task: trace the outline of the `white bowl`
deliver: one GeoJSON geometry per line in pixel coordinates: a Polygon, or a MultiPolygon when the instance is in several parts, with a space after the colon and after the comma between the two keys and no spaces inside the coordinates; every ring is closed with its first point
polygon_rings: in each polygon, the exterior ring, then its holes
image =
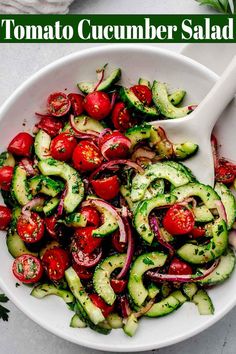
{"type": "MultiPolygon", "coordinates": [[[[45,99],[51,91],[77,91],[76,86],[77,81],[88,80],[94,80],[95,70],[108,62],[111,67],[121,67],[123,73],[122,82],[126,85],[135,84],[140,76],[151,80],[156,79],[167,82],[173,87],[185,88],[188,92],[187,99],[188,103],[199,103],[209,90],[217,79],[216,75],[208,69],[194,61],[183,56],[171,52],[142,45],[118,45],[112,46],[99,47],[75,53],[53,63],[37,73],[18,89],[3,106],[0,112],[0,125],[1,149],[4,150],[13,136],[18,132],[22,130],[30,131],[35,122],[34,111],[42,111],[45,104],[45,99]]],[[[22,285],[16,289],[16,281],[11,272],[12,258],[7,251],[4,234],[0,238],[0,257],[1,261],[0,274],[0,286],[18,307],[33,320],[46,329],[67,340],[84,346],[107,351],[126,352],[148,350],[163,347],[186,339],[205,329],[217,321],[235,305],[236,299],[236,273],[222,285],[210,290],[209,292],[215,306],[215,316],[200,316],[195,306],[189,303],[185,304],[177,311],[169,316],[156,319],[141,319],[137,333],[133,338],[129,338],[120,330],[113,330],[111,334],[106,336],[96,333],[89,329],[71,329],[69,324],[72,313],[67,308],[62,300],[56,297],[49,297],[42,300],[38,300],[30,296],[30,288],[22,285]]],[[[233,120],[233,116],[229,113],[224,115],[224,124],[219,123],[221,140],[225,142],[224,152],[230,157],[234,157],[233,141],[236,124],[233,120]]]]}

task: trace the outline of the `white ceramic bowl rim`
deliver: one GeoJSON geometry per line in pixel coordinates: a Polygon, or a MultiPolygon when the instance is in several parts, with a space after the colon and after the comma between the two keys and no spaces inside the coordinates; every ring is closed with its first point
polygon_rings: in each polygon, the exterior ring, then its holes
{"type": "MultiPolygon", "coordinates": [[[[218,76],[209,69],[193,60],[182,55],[161,48],[132,44],[125,44],[119,45],[102,46],[86,49],[79,52],[73,53],[58,60],[48,65],[36,73],[23,83],[7,100],[2,106],[0,110],[0,121],[7,110],[14,102],[21,92],[26,90],[40,77],[48,73],[53,68],[58,68],[64,64],[74,60],[76,58],[86,58],[87,55],[96,55],[96,53],[107,52],[114,52],[138,50],[141,52],[161,54],[170,57],[177,58],[199,69],[203,72],[213,81],[217,80],[218,76]]],[[[109,345],[107,345],[105,340],[100,344],[94,344],[80,336],[78,336],[78,340],[73,339],[65,334],[63,331],[58,328],[53,328],[32,314],[25,305],[21,303],[15,294],[11,292],[6,284],[5,284],[0,277],[0,285],[3,290],[16,306],[30,318],[44,328],[56,335],[67,340],[93,349],[109,351],[124,352],[142,351],[155,349],[154,344],[144,343],[142,346],[138,345],[134,345],[131,347],[127,347],[123,346],[119,348],[109,345]]],[[[231,310],[236,305],[236,296],[235,298],[224,311],[218,313],[212,317],[202,325],[195,329],[191,329],[187,332],[155,345],[159,348],[180,342],[197,334],[214,324],[231,310]]]]}

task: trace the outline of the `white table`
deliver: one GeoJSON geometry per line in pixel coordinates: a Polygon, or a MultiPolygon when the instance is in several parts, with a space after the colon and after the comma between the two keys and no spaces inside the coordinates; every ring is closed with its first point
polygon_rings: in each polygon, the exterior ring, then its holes
{"type": "MultiPolygon", "coordinates": [[[[0,81],[1,85],[0,98],[0,104],[27,78],[42,67],[56,59],[70,53],[90,46],[90,44],[8,44],[0,44],[0,81]]],[[[9,323],[0,322],[0,354],[49,354],[54,353],[61,354],[96,353],[96,351],[83,348],[60,339],[46,331],[30,320],[10,302],[7,307],[11,310],[9,323]]],[[[201,8],[192,0],[78,0],[71,6],[71,13],[167,13],[211,13],[211,9],[201,8]]],[[[235,331],[236,325],[236,309],[233,309],[225,318],[209,329],[193,338],[179,344],[156,351],[161,354],[173,354],[177,353],[186,354],[223,354],[230,354],[235,353],[236,343],[235,331]]],[[[180,51],[183,45],[178,44],[168,45],[163,44],[162,46],[171,50],[180,51]]]]}

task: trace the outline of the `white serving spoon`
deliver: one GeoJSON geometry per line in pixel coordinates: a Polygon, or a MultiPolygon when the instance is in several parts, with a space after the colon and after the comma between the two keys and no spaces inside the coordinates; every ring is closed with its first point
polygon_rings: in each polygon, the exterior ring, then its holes
{"type": "MultiPolygon", "coordinates": [[[[173,119],[151,122],[152,125],[156,126],[160,126],[166,131],[167,135],[173,142],[178,143],[190,141],[199,145],[199,150],[196,155],[184,162],[193,172],[196,177],[200,182],[213,186],[214,184],[214,164],[210,140],[212,131],[215,124],[222,113],[231,100],[233,99],[236,92],[236,55],[223,73],[221,77],[196,109],[189,116],[177,119],[173,119]]],[[[235,136],[235,147],[236,145],[236,134],[235,136]]],[[[227,144],[227,140],[223,143],[227,144]]]]}

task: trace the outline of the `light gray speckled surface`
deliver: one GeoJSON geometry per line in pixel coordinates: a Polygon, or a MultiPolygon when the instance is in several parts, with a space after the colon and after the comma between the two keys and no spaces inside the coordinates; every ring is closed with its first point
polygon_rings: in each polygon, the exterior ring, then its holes
{"type": "MultiPolygon", "coordinates": [[[[0,104],[27,78],[42,67],[56,59],[70,53],[89,46],[90,45],[72,44],[0,44],[0,80],[1,84],[0,99],[0,104]]],[[[87,353],[92,354],[96,354],[96,351],[91,350],[80,347],[60,339],[41,328],[29,319],[11,303],[8,306],[11,311],[10,316],[10,320],[6,323],[0,322],[0,354],[49,354],[53,353],[62,354],[87,353]]],[[[71,8],[71,12],[76,13],[169,13],[201,13],[206,11],[201,8],[192,0],[90,0],[77,0],[71,8]]],[[[236,352],[236,339],[235,335],[236,321],[236,309],[234,309],[224,318],[211,328],[191,339],[173,346],[155,351],[156,353],[165,354],[175,354],[179,353],[184,354],[232,354],[236,352]]],[[[178,51],[181,49],[182,45],[162,45],[166,48],[178,51]]],[[[189,324],[191,327],[191,318],[189,324]]]]}

